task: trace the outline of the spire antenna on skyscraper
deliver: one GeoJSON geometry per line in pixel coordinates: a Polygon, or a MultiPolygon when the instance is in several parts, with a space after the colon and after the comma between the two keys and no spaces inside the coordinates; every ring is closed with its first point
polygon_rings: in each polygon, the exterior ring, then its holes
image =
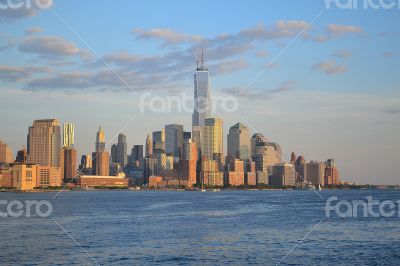
{"type": "Polygon", "coordinates": [[[196,61],[196,69],[200,68],[199,67],[199,61],[196,48],[194,48],[194,53],[196,61]]]}
{"type": "Polygon", "coordinates": [[[201,61],[201,68],[204,69],[204,48],[202,48],[201,61]]]}

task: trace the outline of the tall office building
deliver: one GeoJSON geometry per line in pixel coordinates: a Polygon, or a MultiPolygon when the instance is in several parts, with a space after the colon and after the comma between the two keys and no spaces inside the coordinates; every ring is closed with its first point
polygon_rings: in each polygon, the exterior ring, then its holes
{"type": "Polygon", "coordinates": [[[183,155],[183,159],[181,162],[181,166],[182,166],[181,170],[183,179],[188,180],[188,186],[191,187],[198,182],[197,177],[197,167],[198,151],[195,143],[190,139],[187,139],[184,144],[183,155]]]}
{"type": "Polygon", "coordinates": [[[192,135],[192,141],[196,144],[198,156],[200,157],[201,155],[201,127],[199,126],[192,126],[192,132],[191,137],[192,135]]]}
{"type": "Polygon", "coordinates": [[[246,160],[250,159],[250,140],[249,129],[241,123],[237,123],[229,129],[229,133],[227,137],[228,146],[227,149],[228,153],[228,157],[231,159],[237,159],[246,160]]]}
{"type": "Polygon", "coordinates": [[[192,136],[191,132],[184,131],[183,133],[184,143],[188,140],[191,140],[192,138],[192,136]]]}
{"type": "Polygon", "coordinates": [[[156,159],[157,163],[157,169],[156,167],[157,173],[157,175],[160,175],[162,171],[166,169],[167,167],[167,156],[165,151],[161,149],[156,149],[153,154],[153,158],[156,159]]]}
{"type": "Polygon", "coordinates": [[[211,116],[211,102],[210,81],[210,77],[208,69],[204,64],[204,56],[202,51],[200,60],[197,60],[197,67],[194,76],[194,111],[192,117],[192,138],[193,142],[197,145],[198,149],[201,149],[201,127],[205,125],[205,119],[210,118],[211,116]]]}
{"type": "Polygon", "coordinates": [[[185,141],[183,151],[183,159],[186,160],[193,160],[197,161],[198,157],[196,144],[190,139],[186,140],[185,141]]]}
{"type": "Polygon", "coordinates": [[[111,144],[111,162],[113,163],[117,163],[117,144],[113,144],[112,146],[111,144]]]}
{"type": "Polygon", "coordinates": [[[160,149],[165,150],[165,129],[160,130],[162,131],[155,131],[152,133],[153,149],[153,150],[160,149]]]}
{"type": "Polygon", "coordinates": [[[144,181],[143,179],[144,184],[148,184],[149,182],[149,177],[155,175],[156,175],[158,168],[158,162],[156,158],[147,157],[146,155],[146,157],[144,160],[144,176],[143,174],[144,181]]]}
{"type": "Polygon", "coordinates": [[[296,184],[296,179],[295,168],[293,164],[283,163],[279,164],[277,164],[269,167],[268,174],[269,172],[269,185],[274,186],[295,186],[296,184]]]}
{"type": "Polygon", "coordinates": [[[95,147],[95,151],[98,152],[105,149],[105,135],[103,130],[101,126],[100,125],[99,130],[96,134],[96,140],[95,147]]]}
{"type": "Polygon", "coordinates": [[[87,169],[92,169],[92,159],[91,154],[85,154],[87,155],[82,155],[81,159],[80,170],[87,169]]]}
{"type": "Polygon", "coordinates": [[[251,140],[251,157],[254,157],[255,151],[255,147],[261,144],[268,142],[267,138],[264,137],[263,134],[259,133],[255,133],[252,137],[251,140]]]}
{"type": "Polygon", "coordinates": [[[244,161],[238,159],[234,159],[229,162],[228,167],[228,171],[226,172],[225,183],[226,185],[231,186],[241,186],[245,184],[245,174],[244,172],[245,168],[244,161]]]}
{"type": "Polygon", "coordinates": [[[293,151],[291,154],[291,158],[290,162],[291,164],[295,164],[295,163],[297,159],[297,157],[295,153],[293,151]]]}
{"type": "Polygon", "coordinates": [[[17,156],[16,157],[15,162],[24,163],[28,162],[27,161],[27,151],[26,149],[22,149],[17,152],[17,156]]]}
{"type": "Polygon", "coordinates": [[[77,152],[75,148],[74,150],[74,124],[72,123],[64,123],[63,128],[63,152],[62,156],[64,164],[63,163],[62,170],[62,174],[64,179],[71,179],[75,178],[76,174],[77,166],[77,152]]]}
{"type": "Polygon", "coordinates": [[[66,147],[69,148],[74,146],[74,124],[72,123],[64,123],[63,126],[63,147],[66,148],[66,147]]]}
{"type": "Polygon", "coordinates": [[[306,175],[306,170],[307,172],[306,166],[306,162],[304,157],[302,156],[298,156],[295,162],[296,183],[297,186],[306,186],[306,179],[305,181],[306,175]]]}
{"type": "Polygon", "coordinates": [[[120,164],[121,167],[125,167],[127,164],[127,144],[126,137],[125,135],[120,133],[118,136],[117,151],[117,163],[120,164]]]}
{"type": "Polygon", "coordinates": [[[132,167],[141,168],[143,167],[143,158],[144,160],[143,153],[143,145],[134,145],[131,151],[130,160],[130,164],[132,167]]]}
{"type": "Polygon", "coordinates": [[[107,151],[103,150],[103,151],[93,153],[92,156],[93,157],[92,161],[93,169],[92,168],[93,175],[102,176],[109,176],[109,154],[107,151]]]}
{"type": "Polygon", "coordinates": [[[64,155],[64,162],[63,173],[64,179],[72,179],[76,177],[77,169],[77,153],[76,149],[70,148],[65,148],[63,149],[64,155]]]}
{"type": "Polygon", "coordinates": [[[13,161],[13,156],[12,151],[6,143],[1,139],[0,140],[0,163],[12,163],[13,161]]]}
{"type": "Polygon", "coordinates": [[[173,155],[175,159],[176,158],[182,159],[183,153],[184,133],[183,129],[183,125],[172,124],[170,125],[166,125],[165,128],[165,148],[167,155],[173,155]]]}
{"type": "Polygon", "coordinates": [[[310,162],[305,164],[306,170],[306,176],[305,178],[310,185],[319,186],[319,185],[324,186],[325,176],[325,172],[326,164],[323,162],[312,161],[310,162]]]}
{"type": "Polygon", "coordinates": [[[51,166],[60,167],[62,163],[60,159],[61,149],[61,138],[60,125],[58,119],[45,119],[43,120],[35,120],[32,126],[29,127],[29,132],[27,138],[28,143],[27,147],[28,155],[28,162],[32,164],[38,164],[42,166],[51,166]]]}
{"type": "Polygon", "coordinates": [[[339,177],[339,171],[337,167],[336,168],[335,160],[333,159],[329,159],[326,161],[326,165],[324,181],[325,185],[338,185],[340,184],[339,177]]]}
{"type": "Polygon", "coordinates": [[[205,126],[205,119],[210,118],[211,116],[211,106],[210,83],[210,78],[208,69],[204,65],[204,57],[202,52],[201,58],[197,62],[197,66],[196,71],[194,75],[194,110],[192,118],[192,126],[205,126]]]}
{"type": "Polygon", "coordinates": [[[146,153],[145,154],[147,158],[150,158],[153,152],[152,141],[150,135],[151,134],[148,134],[146,140],[146,144],[145,149],[146,153]]]}
{"type": "Polygon", "coordinates": [[[199,179],[199,184],[209,186],[211,186],[216,187],[214,186],[220,187],[224,185],[224,173],[221,169],[220,164],[218,161],[214,160],[208,160],[204,158],[201,162],[201,169],[199,179]]]}
{"type": "Polygon", "coordinates": [[[201,149],[202,157],[204,157],[208,160],[216,160],[217,157],[223,160],[223,123],[222,119],[218,118],[209,118],[205,120],[205,124],[202,128],[201,135],[201,149]]]}
{"type": "Polygon", "coordinates": [[[109,174],[109,154],[105,149],[105,135],[103,130],[101,126],[100,126],[98,131],[96,135],[96,140],[95,147],[96,151],[92,154],[92,167],[93,167],[92,171],[94,175],[101,176],[108,176],[109,174]]]}
{"type": "Polygon", "coordinates": [[[268,167],[277,164],[282,163],[282,153],[280,145],[276,143],[267,141],[267,140],[261,133],[257,133],[252,136],[251,142],[252,150],[251,152],[252,156],[252,160],[256,163],[256,171],[267,172],[268,167]]]}

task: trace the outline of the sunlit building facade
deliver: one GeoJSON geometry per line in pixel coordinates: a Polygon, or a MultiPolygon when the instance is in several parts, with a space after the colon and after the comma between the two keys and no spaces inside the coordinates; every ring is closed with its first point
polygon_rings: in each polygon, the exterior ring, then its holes
{"type": "Polygon", "coordinates": [[[33,164],[38,164],[42,166],[53,166],[60,167],[62,163],[60,159],[61,149],[61,139],[60,124],[57,119],[46,119],[42,120],[35,120],[32,126],[29,128],[27,148],[28,156],[28,163],[33,164]]]}
{"type": "Polygon", "coordinates": [[[223,160],[223,131],[223,123],[222,119],[218,118],[209,118],[205,119],[205,123],[202,129],[201,148],[202,156],[209,160],[214,160],[218,156],[223,160]]]}

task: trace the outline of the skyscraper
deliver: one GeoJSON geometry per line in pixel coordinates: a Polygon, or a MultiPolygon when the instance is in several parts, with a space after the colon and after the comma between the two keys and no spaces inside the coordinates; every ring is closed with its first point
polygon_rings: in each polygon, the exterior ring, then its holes
{"type": "Polygon", "coordinates": [[[65,179],[70,179],[75,178],[76,174],[77,166],[77,153],[76,149],[70,148],[65,148],[63,149],[64,153],[64,165],[63,169],[64,173],[63,174],[65,179]]]}
{"type": "Polygon", "coordinates": [[[1,139],[0,140],[0,163],[12,163],[13,161],[13,156],[12,151],[6,143],[1,139]]]}
{"type": "Polygon", "coordinates": [[[153,146],[153,150],[160,149],[165,150],[165,130],[163,129],[160,131],[154,131],[152,134],[153,146]]]}
{"type": "Polygon", "coordinates": [[[125,135],[120,133],[118,136],[117,151],[117,163],[119,163],[121,167],[125,167],[127,164],[127,146],[126,137],[125,135]]]}
{"type": "Polygon", "coordinates": [[[143,167],[143,145],[134,145],[131,151],[130,160],[130,165],[134,167],[140,168],[143,167]]]}
{"type": "Polygon", "coordinates": [[[297,157],[295,153],[293,151],[291,154],[291,158],[290,162],[291,164],[295,164],[295,163],[297,159],[297,157]]]}
{"type": "Polygon", "coordinates": [[[223,123],[222,119],[218,118],[209,118],[205,120],[205,124],[202,128],[201,135],[201,146],[202,144],[201,150],[202,156],[209,160],[213,160],[217,157],[223,159],[223,123]]]}
{"type": "Polygon", "coordinates": [[[323,162],[312,161],[310,162],[305,164],[306,170],[306,174],[305,178],[309,184],[316,186],[320,185],[324,186],[325,177],[325,172],[326,164],[323,162]]]}
{"type": "Polygon", "coordinates": [[[192,139],[192,135],[191,132],[184,131],[183,133],[184,139],[184,144],[187,140],[191,140],[192,139]]]}
{"type": "Polygon", "coordinates": [[[87,174],[91,174],[92,168],[92,158],[91,154],[85,154],[87,155],[82,155],[81,159],[81,163],[79,169],[82,173],[87,174]]]}
{"type": "Polygon", "coordinates": [[[105,135],[103,130],[101,126],[100,125],[99,130],[96,135],[95,151],[98,152],[105,149],[105,135]]]}
{"type": "Polygon", "coordinates": [[[62,174],[65,180],[66,179],[70,179],[75,178],[77,166],[77,152],[75,148],[74,150],[74,124],[72,123],[64,123],[63,128],[63,156],[62,154],[64,164],[62,168],[62,174]]]}
{"type": "Polygon", "coordinates": [[[210,80],[208,68],[204,67],[204,57],[202,51],[201,59],[197,61],[197,66],[196,71],[194,75],[194,110],[192,118],[192,126],[201,126],[205,125],[205,119],[210,118],[211,114],[211,110],[210,87],[210,80]]]}
{"type": "Polygon", "coordinates": [[[111,162],[113,163],[117,163],[117,144],[113,144],[112,146],[111,144],[111,162]]]}
{"type": "Polygon", "coordinates": [[[194,111],[192,117],[192,138],[193,142],[197,145],[198,149],[201,149],[201,127],[205,125],[205,119],[212,117],[211,116],[211,103],[210,82],[210,78],[208,69],[204,65],[204,61],[203,50],[202,52],[200,60],[197,60],[197,67],[194,76],[194,111]]]}
{"type": "Polygon", "coordinates": [[[305,181],[306,175],[306,170],[307,172],[306,166],[306,162],[303,156],[298,156],[295,163],[296,181],[297,186],[306,186],[306,179],[305,181]]]}
{"type": "Polygon", "coordinates": [[[26,163],[27,161],[27,153],[26,149],[21,149],[23,150],[19,150],[17,153],[17,155],[15,161],[21,163],[26,163]]]}
{"type": "Polygon", "coordinates": [[[165,148],[167,155],[173,155],[175,159],[176,158],[182,159],[183,153],[184,133],[183,129],[183,125],[172,124],[170,125],[166,125],[165,128],[165,148]]]}
{"type": "Polygon", "coordinates": [[[64,123],[63,126],[63,147],[66,148],[66,147],[69,148],[74,146],[74,124],[72,123],[64,123]]]}
{"type": "Polygon", "coordinates": [[[92,167],[93,167],[92,171],[94,175],[103,176],[108,176],[109,174],[109,154],[105,149],[105,135],[100,125],[99,130],[96,134],[96,140],[95,147],[96,151],[92,154],[92,167]]]}
{"type": "Polygon", "coordinates": [[[273,142],[269,142],[261,133],[257,133],[253,135],[251,140],[252,152],[252,159],[256,164],[256,171],[267,172],[268,167],[278,163],[282,163],[282,153],[281,148],[279,144],[273,142]]]}
{"type": "Polygon", "coordinates": [[[188,186],[191,187],[195,184],[197,183],[197,155],[198,157],[197,151],[198,153],[197,148],[195,143],[193,143],[191,139],[187,139],[184,144],[183,155],[183,160],[181,161],[182,169],[181,167],[182,175],[183,179],[187,179],[188,181],[188,186]]]}
{"type": "Polygon", "coordinates": [[[229,133],[227,139],[228,145],[227,149],[229,158],[232,159],[237,159],[246,160],[250,159],[250,140],[249,129],[241,123],[238,123],[234,125],[229,129],[229,133]]]}
{"type": "Polygon", "coordinates": [[[284,163],[280,163],[269,167],[268,174],[269,172],[269,185],[274,186],[295,186],[296,184],[296,178],[295,169],[293,164],[284,163]]]}
{"type": "Polygon", "coordinates": [[[93,168],[92,170],[94,175],[101,176],[109,176],[109,153],[106,151],[104,150],[97,153],[93,153],[92,155],[93,159],[92,160],[93,168]]]}
{"type": "Polygon", "coordinates": [[[251,141],[251,157],[254,157],[255,151],[256,146],[263,143],[268,142],[268,140],[263,136],[264,135],[260,133],[256,133],[252,136],[251,141]]]}
{"type": "Polygon", "coordinates": [[[148,134],[146,140],[146,144],[145,148],[146,152],[146,157],[150,158],[153,152],[152,141],[150,135],[151,134],[148,134]]]}
{"type": "Polygon", "coordinates": [[[43,120],[35,120],[32,126],[29,127],[29,132],[27,137],[28,143],[27,147],[28,155],[28,163],[38,164],[42,166],[53,166],[57,167],[61,166],[60,158],[61,144],[61,138],[60,125],[58,119],[45,119],[43,120]]]}
{"type": "Polygon", "coordinates": [[[339,172],[336,166],[335,161],[334,159],[328,159],[325,164],[326,164],[324,181],[325,185],[338,185],[340,184],[339,177],[339,172]]]}

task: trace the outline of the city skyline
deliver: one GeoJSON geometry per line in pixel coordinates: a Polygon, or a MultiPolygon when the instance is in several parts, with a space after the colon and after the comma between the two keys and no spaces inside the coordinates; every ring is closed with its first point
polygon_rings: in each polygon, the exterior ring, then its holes
{"type": "MultiPolygon", "coordinates": [[[[2,102],[2,128],[0,136],[12,149],[14,155],[25,145],[26,127],[38,118],[58,118],[62,123],[72,121],[75,125],[75,146],[78,151],[78,158],[93,151],[93,137],[99,125],[103,126],[108,141],[137,113],[138,118],[122,132],[126,136],[129,150],[136,144],[143,144],[146,136],[168,124],[181,124],[189,132],[192,124],[191,112],[143,113],[137,108],[141,93],[151,91],[155,95],[183,92],[192,97],[195,57],[192,48],[205,47],[205,60],[210,69],[213,95],[237,95],[287,45],[306,24],[311,22],[325,5],[324,1],[304,6],[298,3],[290,3],[297,13],[285,12],[285,1],[257,2],[257,8],[231,3],[224,13],[221,7],[210,8],[211,2],[205,2],[198,12],[207,12],[209,19],[203,26],[195,24],[175,1],[168,6],[162,3],[160,9],[169,11],[167,15],[151,9],[151,3],[116,5],[108,7],[120,17],[102,29],[106,34],[93,30],[87,22],[76,17],[73,10],[66,3],[55,1],[53,6],[27,18],[8,16],[11,27],[5,27],[4,21],[0,26],[4,28],[1,38],[0,95],[2,102]],[[99,66],[98,58],[52,14],[53,10],[137,92],[139,96],[132,94],[106,68],[99,66]],[[127,12],[138,8],[154,12],[156,19],[151,23],[139,14],[134,18],[127,12]],[[110,32],[118,45],[104,41],[110,32]],[[253,16],[243,15],[238,22],[233,18],[244,12],[253,16]],[[169,19],[172,15],[187,23],[169,19]],[[51,43],[56,43],[57,49],[51,47],[51,43]],[[167,66],[174,61],[173,67],[167,66]]],[[[304,155],[307,160],[335,158],[344,178],[361,183],[396,184],[398,179],[396,164],[399,126],[398,53],[399,33],[395,26],[397,9],[383,12],[371,10],[353,11],[351,18],[344,10],[327,10],[312,26],[308,35],[296,42],[243,96],[239,97],[239,109],[236,113],[216,115],[224,120],[224,145],[229,127],[239,122],[249,127],[251,136],[255,133],[251,128],[283,146],[283,156],[288,162],[292,151],[304,155]],[[370,156],[371,149],[380,156],[370,156]],[[377,24],[369,22],[379,17],[377,24]]],[[[105,7],[96,6],[99,12],[93,15],[93,21],[101,21],[99,15],[105,7]]],[[[81,3],[82,10],[90,9],[92,3],[81,3]]]]}

